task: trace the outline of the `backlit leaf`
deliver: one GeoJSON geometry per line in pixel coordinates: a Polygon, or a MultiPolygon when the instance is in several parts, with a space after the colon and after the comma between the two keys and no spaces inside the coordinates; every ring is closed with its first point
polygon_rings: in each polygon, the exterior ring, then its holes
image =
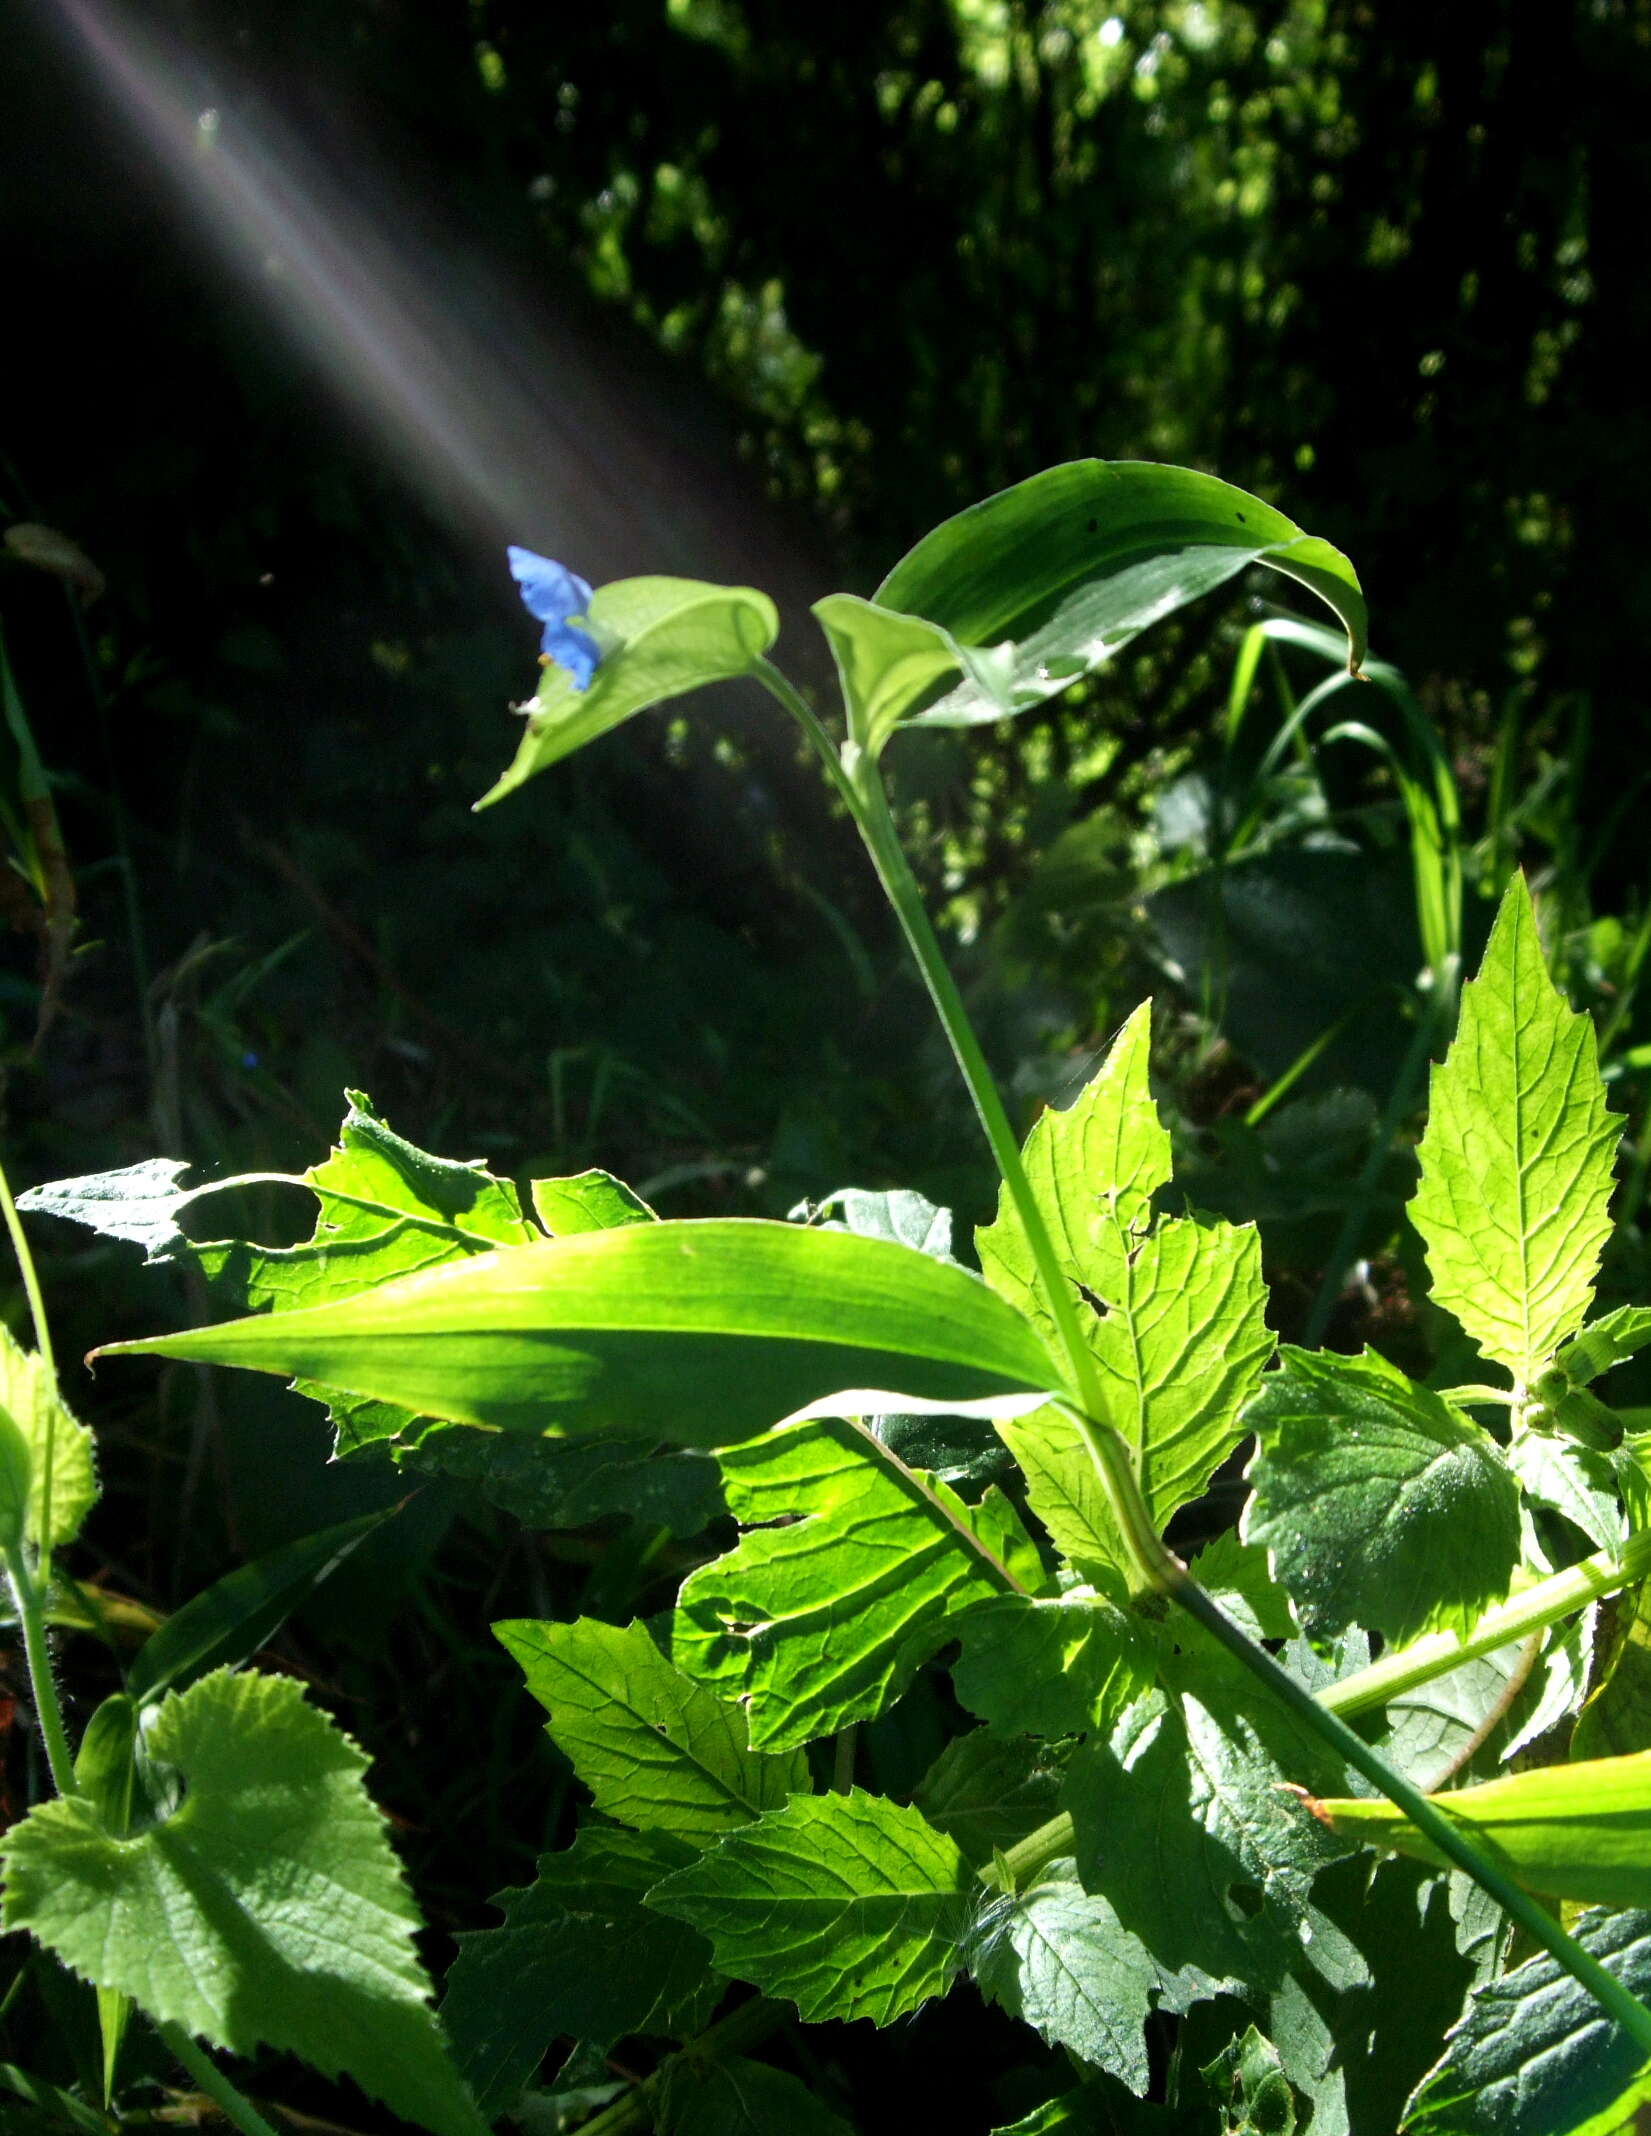
{"type": "Polygon", "coordinates": [[[40,1356],[23,1349],[5,1326],[0,1323],[0,1407],[13,1423],[28,1460],[20,1463],[13,1447],[13,1490],[27,1491],[23,1530],[31,1541],[49,1540],[54,1547],[73,1541],[98,1495],[93,1434],[66,1409],[40,1356]]]}

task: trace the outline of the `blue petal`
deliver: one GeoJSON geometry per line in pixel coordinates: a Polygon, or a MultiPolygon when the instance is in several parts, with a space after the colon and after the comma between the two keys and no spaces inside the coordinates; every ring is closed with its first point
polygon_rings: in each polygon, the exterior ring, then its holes
{"type": "Polygon", "coordinates": [[[542,652],[568,673],[578,691],[588,687],[600,658],[600,649],[589,633],[575,626],[569,618],[586,613],[593,592],[589,583],[557,562],[515,545],[506,549],[509,565],[528,611],[543,623],[542,652]]]}
{"type": "Polygon", "coordinates": [[[582,691],[588,688],[600,659],[600,651],[595,641],[584,631],[569,623],[547,623],[542,634],[542,652],[568,673],[576,690],[582,691]]]}

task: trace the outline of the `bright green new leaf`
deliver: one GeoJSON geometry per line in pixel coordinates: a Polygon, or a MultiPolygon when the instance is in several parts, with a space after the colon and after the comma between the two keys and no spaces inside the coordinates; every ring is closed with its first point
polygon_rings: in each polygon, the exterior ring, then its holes
{"type": "MultiPolygon", "coordinates": [[[[1651,1753],[1539,1768],[1431,1797],[1522,1885],[1544,1895],[1603,1905],[1644,1907],[1651,1899],[1651,1753]]],[[[1398,1809],[1384,1799],[1320,1799],[1312,1807],[1340,1835],[1428,1861],[1441,1860],[1398,1809]]]]}
{"type": "Polygon", "coordinates": [[[1516,873],[1503,899],[1477,979],[1463,989],[1459,1029],[1443,1064],[1432,1070],[1429,1121],[1418,1151],[1422,1178],[1409,1212],[1426,1245],[1435,1301],[1449,1309],[1484,1352],[1529,1385],[1585,1319],[1609,1222],[1607,1211],[1620,1120],[1606,1109],[1593,1027],[1587,1016],[1569,1009],[1548,975],[1529,889],[1516,873]]]}
{"type": "Polygon", "coordinates": [[[671,2058],[662,2068],[657,2088],[655,2126],[661,2136],[854,2136],[852,2129],[797,2078],[769,2065],[739,2056],[700,2056],[689,2053],[671,2058]]]}
{"type": "Polygon", "coordinates": [[[1134,1699],[1152,1688],[1155,1659],[1140,1622],[1101,1599],[1068,1595],[1047,1601],[1002,1594],[965,1610],[954,1627],[962,1649],[951,1670],[958,1700],[997,1734],[1059,1737],[1108,1728],[1134,1699]]]}
{"type": "Polygon", "coordinates": [[[1025,1408],[1030,1395],[1059,1386],[1061,1376],[1029,1324],[967,1271],[883,1241],[750,1219],[635,1224],[479,1257],[307,1311],[269,1315],[108,1347],[98,1355],[151,1353],[294,1375],[445,1420],[527,1431],[646,1431],[680,1444],[729,1445],[787,1418],[824,1409],[1025,1408]]]}
{"type": "Polygon", "coordinates": [[[475,807],[490,806],[533,776],[639,713],[703,685],[750,674],[778,634],[778,616],[771,599],[757,590],[647,575],[613,582],[594,589],[586,619],[602,656],[588,687],[581,691],[562,667],[550,663],[527,710],[528,724],[512,764],[475,807]]]}
{"type": "Polygon", "coordinates": [[[1163,1978],[1142,1943],[1122,1927],[1107,1899],[1082,1889],[1071,1860],[1051,1862],[1030,1887],[988,1903],[973,1931],[969,1968],[983,1994],[1032,2026],[1048,2041],[1121,2079],[1137,2096],[1146,2093],[1150,2074],[1143,2028],[1163,1978]]]}
{"type": "Polygon", "coordinates": [[[0,1554],[17,1550],[22,1544],[29,1528],[32,1462],[29,1444],[7,1410],[0,1404],[0,1554]]]}
{"type": "Polygon", "coordinates": [[[803,1797],[729,1837],[651,1890],[646,1902],[709,1937],[719,1971],[794,2003],[806,2022],[865,2017],[885,2026],[946,1989],[961,1964],[974,1878],[956,1844],[931,1828],[916,1810],[856,1790],[846,1795],[803,1797]]]}
{"type": "Polygon", "coordinates": [[[456,2062],[485,2117],[507,2111],[557,2038],[577,2039],[602,2053],[629,2034],[687,2038],[708,2022],[724,1984],[711,1972],[709,1946],[692,1930],[642,1906],[643,1894],[658,1881],[693,1858],[690,1846],[658,1835],[587,1826],[566,1851],[541,1857],[533,1885],[501,1892],[490,1902],[506,1916],[502,1925],[458,1936],[459,1953],[447,1977],[440,2013],[456,2062]]]}
{"type": "MultiPolygon", "coordinates": [[[[1640,2048],[1606,2018],[1592,1995],[1544,1952],[1475,1990],[1465,2015],[1449,2035],[1445,2054],[1412,2095],[1401,2126],[1422,2136],[1624,2136],[1638,2126],[1635,2110],[1651,2097],[1651,2074],[1640,2048]]],[[[1592,1912],[1574,1930],[1585,1949],[1642,2001],[1651,1996],[1651,1915],[1641,1912],[1592,1912]]]]}
{"type": "Polygon", "coordinates": [[[27,1489],[26,1536],[32,1541],[49,1540],[54,1547],[73,1541],[98,1495],[92,1432],[69,1414],[41,1358],[23,1349],[5,1326],[0,1323],[0,1409],[13,1423],[26,1455],[27,1481],[15,1445],[8,1464],[9,1492],[27,1489]]]}
{"type": "Polygon", "coordinates": [[[413,1944],[419,1920],[363,1778],[368,1760],[288,1679],[219,1671],[161,1704],[148,1735],[149,1754],[181,1774],[185,1797],[166,1818],[124,1840],[107,1833],[87,1799],[63,1796],[37,1806],[4,1837],[5,1927],[29,1930],[71,1970],[232,2053],[247,2055],[264,2046],[293,2053],[327,2075],[346,2074],[400,2115],[443,2136],[480,2136],[484,2127],[449,2060],[413,1944]]]}
{"type": "Polygon", "coordinates": [[[1331,1637],[1356,1624],[1403,1643],[1431,1629],[1470,1630],[1488,1607],[1505,1597],[1519,1554],[1518,1486],[1498,1448],[1482,1430],[1371,1350],[1359,1358],[1289,1348],[1244,1413],[1243,1424],[1258,1437],[1242,1531],[1245,1539],[1266,1546],[1278,1576],[1314,1636],[1331,1637]]]}
{"type": "Polygon", "coordinates": [[[922,1663],[955,1632],[956,1612],[987,1597],[1014,1593],[1016,1582],[993,1530],[1012,1518],[1000,1494],[990,1493],[983,1508],[969,1507],[941,1482],[905,1469],[877,1439],[850,1423],[832,1418],[764,1437],[722,1455],[728,1509],[746,1530],[735,1550],[692,1573],[681,1589],[671,1634],[672,1656],[693,1678],[749,1713],[752,1743],[775,1749],[796,1746],[881,1712],[906,1689],[922,1663]]]}
{"type": "Polygon", "coordinates": [[[954,1839],[971,1863],[984,1864],[1051,1820],[1056,1815],[1061,1779],[1061,1752],[1048,1743],[1025,1738],[1002,1739],[981,1728],[953,1738],[928,1769],[913,1799],[930,1826],[954,1839]]]}
{"type": "Polygon", "coordinates": [[[400,1510],[392,1506],[299,1538],[226,1575],[189,1600],[154,1632],[137,1654],[127,1674],[127,1691],[134,1700],[147,1705],[168,1691],[182,1690],[215,1668],[240,1664],[259,1652],[290,1614],[367,1538],[400,1510]]]}
{"type": "Polygon", "coordinates": [[[592,1618],[566,1623],[515,1619],[493,1625],[495,1634],[524,1671],[528,1689],[550,1714],[547,1729],[605,1814],[623,1823],[700,1846],[809,1790],[812,1785],[804,1756],[761,1756],[749,1748],[746,1719],[738,1706],[720,1701],[670,1664],[640,1622],[618,1627],[592,1618]]]}
{"type": "Polygon", "coordinates": [[[1366,610],[1356,575],[1346,557],[1252,496],[1205,474],[1149,463],[1084,460],[1057,466],[965,510],[930,533],[898,563],[875,593],[877,606],[923,617],[966,648],[992,648],[993,661],[974,660],[972,673],[938,703],[918,713],[913,723],[973,725],[1039,704],[1113,657],[1139,632],[1259,561],[1297,580],[1326,601],[1348,630],[1350,668],[1357,671],[1365,646],[1366,610]]]}
{"type": "Polygon", "coordinates": [[[1070,1418],[1054,1406],[1045,1406],[1024,1419],[996,1421],[995,1430],[1013,1455],[1025,1481],[1028,1502],[1064,1559],[1099,1591],[1121,1604],[1128,1600],[1127,1553],[1117,1531],[1099,1475],[1070,1418]]]}
{"type": "Polygon", "coordinates": [[[1562,1347],[1555,1359],[1556,1367],[1573,1386],[1584,1387],[1642,1349],[1651,1339],[1651,1307],[1623,1306],[1607,1312],[1562,1347]]]}
{"type": "Polygon", "coordinates": [[[534,1211],[547,1234],[561,1236],[656,1220],[655,1213],[634,1191],[605,1170],[595,1167],[577,1175],[533,1181],[529,1187],[534,1211]]]}
{"type": "Polygon", "coordinates": [[[816,602],[812,611],[825,633],[835,659],[851,738],[874,760],[911,707],[933,694],[935,684],[966,667],[965,654],[948,633],[938,626],[844,593],[816,602]]]}

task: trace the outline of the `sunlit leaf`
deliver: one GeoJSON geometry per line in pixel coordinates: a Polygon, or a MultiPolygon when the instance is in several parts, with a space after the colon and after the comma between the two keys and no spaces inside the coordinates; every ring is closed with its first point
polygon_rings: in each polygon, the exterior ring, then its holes
{"type": "Polygon", "coordinates": [[[5,1326],[0,1323],[0,1406],[18,1434],[7,1467],[9,1493],[27,1492],[23,1531],[30,1540],[60,1545],[73,1541],[98,1495],[93,1434],[72,1416],[58,1393],[52,1376],[39,1356],[23,1349],[5,1326]]]}
{"type": "Polygon", "coordinates": [[[1154,1657],[1138,1621],[1101,1599],[1072,1596],[1043,1600],[1003,1594],[965,1610],[955,1624],[962,1649],[951,1670],[959,1701],[998,1734],[1061,1737],[1109,1726],[1135,1698],[1151,1688],[1154,1657]]]}

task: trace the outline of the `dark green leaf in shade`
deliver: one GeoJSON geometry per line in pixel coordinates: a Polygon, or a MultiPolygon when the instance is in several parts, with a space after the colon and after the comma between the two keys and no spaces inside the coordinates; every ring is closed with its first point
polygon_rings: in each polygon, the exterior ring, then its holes
{"type": "MultiPolygon", "coordinates": [[[[1624,2136],[1635,2124],[1635,2108],[1651,2097],[1651,2072],[1643,2067],[1643,2052],[1604,2015],[1588,1990],[1543,1953],[1475,1991],[1463,2017],[1449,2036],[1444,2055],[1411,2097],[1402,2126],[1423,2136],[1624,2136]]],[[[1651,1995],[1651,1914],[1595,1911],[1584,1915],[1574,1931],[1585,1949],[1642,2001],[1651,1995]]]]}
{"type": "Polygon", "coordinates": [[[1048,1745],[1028,1738],[1004,1739],[978,1728],[949,1742],[925,1775],[913,1800],[932,1827],[952,1838],[971,1863],[982,1865],[1055,1817],[1062,1780],[1061,1761],[1048,1745]]]}
{"type": "Polygon", "coordinates": [[[258,1652],[291,1614],[364,1540],[400,1510],[392,1507],[301,1537],[223,1576],[173,1613],[143,1645],[127,1673],[127,1691],[137,1702],[148,1703],[168,1691],[181,1690],[216,1667],[238,1665],[258,1652]]]}
{"type": "Polygon", "coordinates": [[[1115,2081],[1096,2075],[1078,2089],[1066,2093],[1021,2118],[992,2132],[992,2136],[1211,2136],[1208,2102],[1201,2098],[1195,2105],[1173,2108],[1140,2100],[1115,2081]]]}
{"type": "MultiPolygon", "coordinates": [[[[1085,460],[1051,468],[958,514],[924,537],[877,588],[875,603],[937,624],[962,648],[991,648],[947,696],[916,714],[919,723],[974,724],[1039,704],[1114,656],[1140,631],[1260,561],[1308,586],[1338,614],[1348,631],[1350,666],[1362,659],[1366,619],[1357,579],[1346,557],[1255,498],[1204,474],[1146,463],[1085,460]]],[[[861,699],[870,704],[875,693],[862,683],[861,699]]]]}
{"type": "Polygon", "coordinates": [[[718,1970],[795,2004],[807,2022],[865,2017],[885,2026],[946,1989],[961,1964],[976,1880],[955,1843],[929,1826],[918,1811],[857,1790],[847,1794],[793,1798],[790,1804],[725,1839],[649,1892],[647,1902],[710,1938],[718,1970]]]}
{"type": "Polygon", "coordinates": [[[1356,1623],[1401,1643],[1434,1628],[1467,1632],[1506,1593],[1519,1553],[1518,1488],[1494,1441],[1434,1395],[1369,1350],[1360,1359],[1288,1348],[1243,1416],[1259,1443],[1248,1472],[1253,1494],[1242,1521],[1245,1540],[1263,1544],[1310,1631],[1330,1637],[1356,1623]]]}
{"type": "Polygon", "coordinates": [[[1651,1751],[1651,1588],[1643,1583],[1617,1603],[1613,1646],[1602,1676],[1580,1715],[1571,1745],[1571,1756],[1584,1760],[1651,1751]]]}
{"type": "Polygon", "coordinates": [[[517,1620],[494,1624],[494,1633],[523,1669],[528,1689],[549,1713],[548,1731],[606,1815],[648,1832],[667,1833],[697,1847],[785,1802],[812,1785],[803,1755],[763,1756],[748,1748],[745,1716],[737,1705],[722,1702],[671,1665],[640,1622],[618,1627],[592,1618],[568,1623],[517,1620]]]}
{"type": "Polygon", "coordinates": [[[594,589],[585,620],[600,649],[600,662],[587,688],[580,690],[561,666],[546,664],[537,694],[527,708],[527,727],[511,765],[475,806],[485,809],[540,772],[637,714],[701,686],[750,674],[778,633],[778,618],[772,601],[758,590],[646,575],[612,582],[594,589]]]}
{"type": "Polygon", "coordinates": [[[689,2036],[708,2022],[723,1987],[711,1971],[708,1945],[691,1930],[641,1905],[650,1886],[693,1858],[690,1846],[662,1835],[587,1826],[566,1851],[541,1857],[533,1885],[501,1892],[491,1901],[506,1917],[501,1925],[458,1936],[458,1956],[448,1974],[440,2012],[456,2061],[483,2114],[490,2119],[509,2107],[557,2038],[579,2039],[603,2053],[625,2035],[689,2036]]]}
{"type": "Polygon", "coordinates": [[[1139,2096],[1147,2091],[1150,2073],[1143,2027],[1163,1983],[1161,1972],[1139,1940],[1122,1928],[1106,1898],[1083,1890],[1071,1861],[1053,1861],[1026,1889],[994,1899],[982,1910],[971,1936],[968,1967],[982,1992],[1012,2015],[1033,2026],[1045,2040],[1112,2074],[1139,2096]]]}
{"type": "Polygon", "coordinates": [[[1152,1687],[1155,1659],[1140,1622],[1101,1599],[1069,1595],[1047,1601],[1003,1594],[971,1606],[955,1622],[962,1649],[951,1670],[958,1700],[997,1734],[1060,1737],[1109,1727],[1132,1701],[1152,1687]]]}
{"type": "Polygon", "coordinates": [[[712,1455],[686,1450],[659,1450],[649,1440],[624,1438],[538,1439],[519,1434],[482,1433],[465,1426],[434,1425],[397,1457],[404,1471],[447,1475],[477,1484],[489,1499],[528,1529],[575,1529],[618,1514],[669,1530],[680,1538],[695,1536],[725,1513],[720,1470],[712,1455]]]}
{"type": "Polygon", "coordinates": [[[846,1405],[850,1410],[1027,1408],[1036,1392],[1058,1390],[1064,1380],[1033,1328],[968,1271],[885,1241],[756,1220],[716,1219],[631,1225],[489,1254],[305,1311],[278,1313],[106,1348],[104,1354],[159,1354],[288,1374],[456,1422],[527,1431],[652,1432],[684,1444],[732,1444],[789,1417],[846,1405]]]}
{"type": "Polygon", "coordinates": [[[657,2136],[855,2136],[848,2123],[828,2108],[800,2079],[769,2065],[739,2056],[700,2057],[689,2053],[672,2057],[661,2070],[655,2096],[657,2136]]]}
{"type": "Polygon", "coordinates": [[[577,1175],[532,1181],[529,1189],[533,1210],[548,1234],[560,1236],[656,1220],[655,1213],[634,1191],[605,1170],[595,1167],[577,1175]]]}
{"type": "Polygon", "coordinates": [[[1199,2073],[1218,2103],[1222,2117],[1221,2136],[1295,2136],[1298,2125],[1295,2097],[1276,2047],[1252,2025],[1199,2073]]]}
{"type": "Polygon", "coordinates": [[[4,1837],[5,1927],[30,1931],[74,1972],[232,2053],[248,2055],[262,2045],[291,2052],[327,2075],[344,2073],[396,2112],[441,2136],[480,2136],[484,2126],[458,2078],[433,2013],[413,1938],[420,1924],[377,1810],[363,1785],[367,1758],[285,1679],[222,1670],[165,1699],[148,1730],[148,1755],[180,1772],[186,1792],[172,1813],[129,1838],[109,1833],[85,1797],[60,1797],[36,1806],[4,1837]]]}
{"type": "Polygon", "coordinates": [[[798,1745],[883,1711],[908,1686],[920,1665],[953,1633],[956,1613],[966,1605],[1016,1588],[1007,1548],[1037,1562],[1000,1493],[971,1508],[942,1483],[906,1470],[870,1434],[840,1419],[827,1419],[767,1436],[721,1456],[728,1508],[746,1530],[734,1551],[691,1574],[681,1589],[671,1635],[672,1655],[684,1670],[721,1697],[746,1706],[754,1744],[775,1748],[798,1745]]]}

